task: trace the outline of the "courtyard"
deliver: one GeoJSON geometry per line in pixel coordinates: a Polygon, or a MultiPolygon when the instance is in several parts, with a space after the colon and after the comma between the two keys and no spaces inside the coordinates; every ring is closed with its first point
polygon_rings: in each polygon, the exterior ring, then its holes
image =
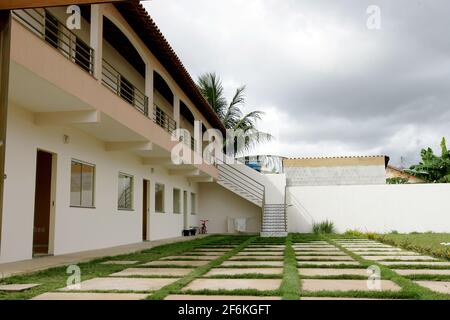
{"type": "Polygon", "coordinates": [[[69,267],[58,267],[38,272],[10,277],[0,280],[0,299],[71,300],[297,300],[382,299],[413,299],[440,300],[450,299],[450,261],[374,240],[344,235],[324,235],[290,234],[284,238],[262,238],[258,236],[230,236],[214,235],[194,240],[163,245],[136,253],[103,258],[69,267]],[[81,282],[74,281],[78,275],[81,282]]]}

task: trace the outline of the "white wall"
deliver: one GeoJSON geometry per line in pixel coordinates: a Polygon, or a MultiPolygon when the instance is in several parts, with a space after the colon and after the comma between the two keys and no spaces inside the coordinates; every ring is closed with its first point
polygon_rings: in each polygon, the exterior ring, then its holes
{"type": "MultiPolygon", "coordinates": [[[[76,129],[68,127],[37,127],[33,121],[33,114],[17,106],[11,105],[8,117],[8,123],[6,155],[6,174],[4,200],[3,223],[0,263],[28,259],[32,258],[32,247],[36,164],[36,151],[40,149],[57,154],[54,251],[55,255],[140,242],[142,238],[142,190],[143,178],[151,181],[149,232],[151,240],[180,236],[183,228],[183,214],[172,214],[172,188],[176,187],[182,190],[198,193],[197,184],[189,184],[186,178],[169,175],[163,167],[154,167],[154,173],[149,166],[143,166],[141,160],[129,153],[105,151],[104,143],[76,129]],[[76,159],[91,163],[96,165],[95,194],[95,209],[70,208],[70,171],[71,159],[76,159]],[[118,172],[123,172],[134,176],[134,211],[121,211],[117,210],[118,186],[118,172]],[[165,184],[165,195],[166,213],[154,213],[154,186],[156,182],[165,184]],[[71,138],[68,144],[63,144],[63,137],[66,133],[71,138]]],[[[189,225],[198,225],[197,216],[190,215],[189,225]]]]}
{"type": "Polygon", "coordinates": [[[335,166],[313,167],[285,167],[284,170],[287,177],[287,182],[289,186],[318,186],[341,185],[350,185],[385,184],[385,165],[356,165],[354,166],[335,166]]]}
{"type": "MultiPolygon", "coordinates": [[[[262,209],[216,183],[199,183],[199,199],[198,203],[200,215],[198,215],[200,220],[209,220],[208,225],[208,233],[228,233],[228,219],[241,218],[247,218],[247,228],[248,232],[255,233],[260,232],[261,228],[261,221],[262,209]]],[[[233,225],[230,232],[234,232],[233,225]]]]}
{"type": "Polygon", "coordinates": [[[448,201],[450,193],[450,184],[423,184],[421,185],[400,185],[328,186],[306,187],[287,187],[287,203],[294,205],[288,208],[288,220],[289,232],[311,232],[312,220],[319,222],[328,219],[334,222],[338,232],[344,232],[350,229],[357,229],[361,231],[384,232],[395,230],[402,232],[424,232],[428,231],[441,232],[450,232],[450,202],[448,201]]]}

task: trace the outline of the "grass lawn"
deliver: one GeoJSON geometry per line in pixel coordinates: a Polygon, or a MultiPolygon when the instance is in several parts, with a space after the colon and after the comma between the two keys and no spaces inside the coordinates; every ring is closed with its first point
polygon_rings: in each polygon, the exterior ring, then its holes
{"type": "Polygon", "coordinates": [[[450,243],[450,233],[422,233],[400,234],[391,233],[389,234],[370,234],[369,237],[382,242],[403,248],[407,250],[416,251],[425,255],[432,255],[438,258],[450,260],[450,246],[441,245],[441,243],[450,243]]]}
{"type": "MultiPolygon", "coordinates": [[[[348,250],[332,239],[351,238],[347,235],[332,235],[290,234],[285,238],[261,238],[257,236],[225,236],[217,235],[186,242],[174,243],[157,247],[137,253],[99,259],[86,263],[79,263],[82,281],[99,277],[105,277],[120,271],[169,256],[181,255],[190,252],[194,249],[207,248],[212,251],[216,248],[222,248],[226,247],[230,249],[204,265],[192,268],[189,273],[182,277],[160,276],[166,278],[179,278],[179,280],[157,290],[148,292],[148,299],[157,300],[163,299],[169,295],[187,293],[199,295],[209,295],[213,294],[226,295],[278,296],[286,300],[298,300],[306,296],[323,297],[353,297],[376,298],[409,299],[450,299],[450,295],[438,294],[416,284],[412,281],[417,279],[448,281],[448,276],[438,276],[434,275],[409,277],[399,275],[388,267],[382,265],[377,262],[365,260],[360,256],[348,250]],[[344,279],[365,280],[364,276],[348,275],[303,277],[298,273],[297,254],[293,248],[293,244],[319,240],[326,241],[361,264],[356,266],[343,264],[338,266],[316,265],[312,264],[301,268],[365,268],[376,265],[382,270],[382,279],[392,281],[402,288],[400,292],[386,291],[375,292],[367,291],[322,291],[308,292],[302,290],[302,281],[309,279],[344,279]],[[274,258],[284,262],[282,274],[264,274],[254,273],[225,276],[212,276],[207,278],[228,279],[277,279],[281,281],[280,287],[276,290],[215,290],[181,291],[194,280],[202,278],[213,268],[233,268],[229,266],[219,266],[225,261],[234,256],[245,248],[264,248],[269,245],[285,245],[283,255],[274,258]],[[137,265],[106,265],[101,263],[108,260],[125,260],[138,261],[137,265]]],[[[36,283],[41,285],[27,291],[15,293],[0,292],[0,300],[11,299],[29,299],[46,292],[51,292],[64,287],[69,276],[66,272],[66,267],[58,267],[43,271],[4,279],[0,280],[0,284],[27,283],[36,283]]],[[[384,236],[379,236],[378,240],[424,253],[431,254],[428,250],[438,250],[440,242],[448,241],[448,235],[429,234],[417,235],[407,235],[393,234],[384,236]]],[[[265,267],[264,266],[244,266],[240,269],[250,268],[255,269],[265,267]]]]}

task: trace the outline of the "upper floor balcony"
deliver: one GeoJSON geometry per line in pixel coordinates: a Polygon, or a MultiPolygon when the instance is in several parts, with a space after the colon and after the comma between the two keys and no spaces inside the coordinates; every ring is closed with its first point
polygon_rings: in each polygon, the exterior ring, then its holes
{"type": "MultiPolygon", "coordinates": [[[[191,139],[184,140],[189,148],[194,150],[196,145],[193,132],[193,121],[203,120],[201,114],[192,104],[168,73],[148,50],[143,50],[143,45],[115,8],[111,5],[82,6],[82,24],[80,30],[69,30],[65,23],[65,8],[14,10],[15,21],[13,25],[16,38],[13,38],[13,53],[17,52],[17,57],[12,57],[15,62],[43,78],[49,81],[53,91],[55,85],[73,100],[80,100],[76,106],[50,108],[51,103],[44,107],[31,106],[32,111],[40,116],[44,113],[57,112],[94,110],[99,112],[108,124],[103,131],[99,126],[94,130],[83,125],[84,130],[103,140],[110,145],[115,142],[150,142],[153,148],[146,153],[140,152],[146,163],[161,162],[161,158],[168,158],[169,152],[175,143],[170,138],[170,134],[177,128],[187,129],[191,134],[191,139]],[[70,61],[76,68],[70,67],[55,57],[51,50],[70,61]],[[114,131],[112,123],[119,128],[110,137],[107,132],[114,131]],[[42,40],[43,46],[35,45],[37,37],[42,40]],[[22,50],[34,50],[36,55],[26,53],[22,50]],[[97,86],[108,89],[109,95],[97,86]],[[39,54],[43,58],[39,62],[39,54]],[[133,108],[138,114],[132,112],[133,108]]],[[[214,167],[202,166],[203,169],[215,174],[214,167]]],[[[19,97],[20,102],[24,102],[25,98],[19,97]]],[[[17,76],[16,81],[21,82],[21,78],[17,76]]],[[[61,97],[62,93],[53,95],[61,97]]]]}

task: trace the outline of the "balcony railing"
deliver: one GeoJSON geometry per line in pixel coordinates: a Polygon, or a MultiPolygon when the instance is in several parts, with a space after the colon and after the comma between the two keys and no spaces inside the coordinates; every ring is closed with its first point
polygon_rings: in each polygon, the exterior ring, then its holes
{"type": "Polygon", "coordinates": [[[153,114],[153,121],[158,125],[168,132],[171,133],[176,129],[176,122],[169,116],[159,107],[155,104],[154,103],[153,114]]]}
{"type": "Polygon", "coordinates": [[[22,10],[14,10],[13,15],[17,21],[18,21],[36,35],[45,41],[50,45],[56,49],[68,59],[79,66],[88,73],[92,75],[94,70],[94,50],[61,22],[45,9],[24,9],[22,10]]]}
{"type": "Polygon", "coordinates": [[[112,65],[105,60],[103,60],[102,77],[102,81],[104,85],[120,97],[133,106],[139,111],[148,117],[149,116],[148,103],[148,97],[115,69],[112,65]]]}

